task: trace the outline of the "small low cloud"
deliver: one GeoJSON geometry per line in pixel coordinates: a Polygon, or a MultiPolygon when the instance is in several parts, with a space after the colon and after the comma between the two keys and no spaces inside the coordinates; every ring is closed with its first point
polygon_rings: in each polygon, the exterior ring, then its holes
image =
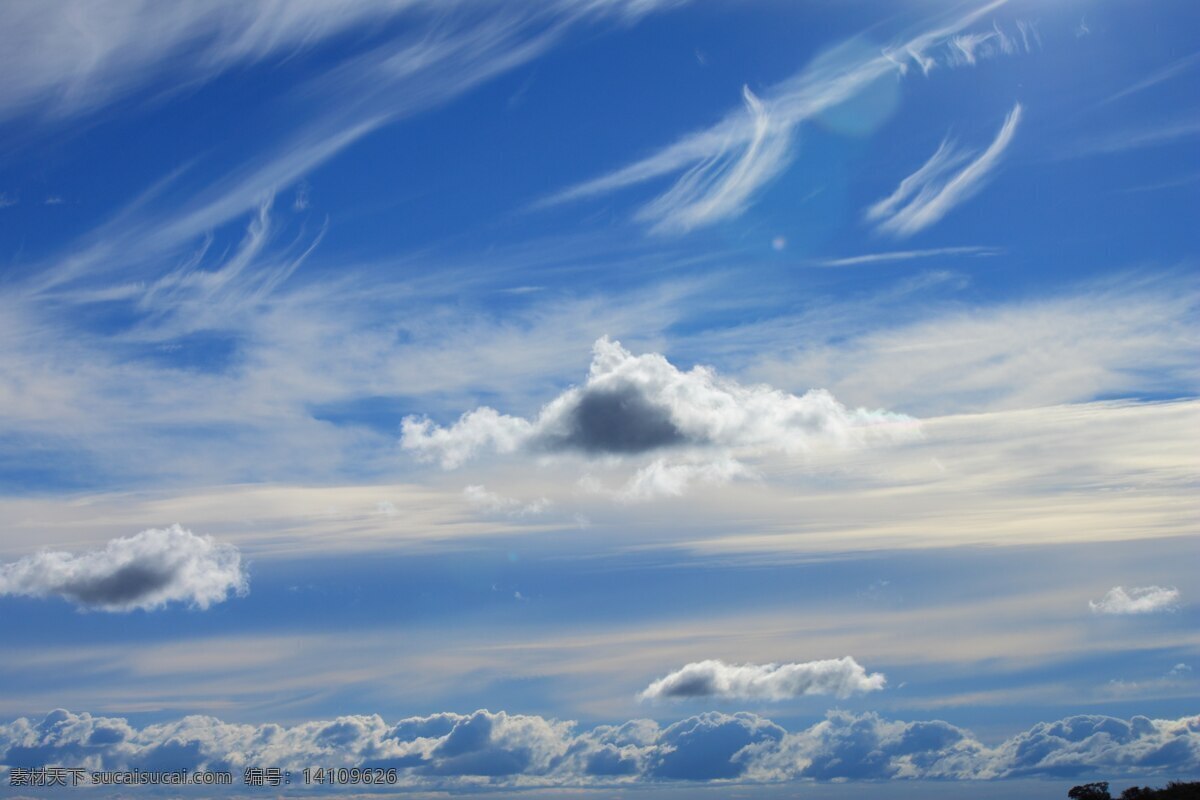
{"type": "Polygon", "coordinates": [[[1180,592],[1172,587],[1149,586],[1131,588],[1127,591],[1120,585],[1109,590],[1100,601],[1089,601],[1089,606],[1094,613],[1117,615],[1144,614],[1172,610],[1176,607],[1180,599],[1180,592]]]}
{"type": "Polygon", "coordinates": [[[46,551],[0,566],[0,594],[41,598],[55,596],[69,600],[81,609],[120,612],[157,609],[171,602],[185,603],[203,609],[227,599],[231,592],[244,596],[249,587],[239,551],[234,545],[218,543],[208,536],[198,536],[178,525],[163,529],[149,529],[130,537],[112,539],[104,549],[80,554],[46,551]]]}
{"type": "Polygon", "coordinates": [[[484,513],[519,518],[539,515],[543,513],[551,506],[551,502],[545,498],[538,498],[530,502],[526,502],[510,497],[504,496],[489,490],[484,485],[468,485],[463,492],[463,496],[473,508],[484,513]]]}
{"type": "Polygon", "coordinates": [[[850,656],[840,658],[798,663],[770,664],[729,664],[719,660],[709,660],[691,663],[650,684],[639,696],[644,700],[675,699],[709,697],[729,699],[782,700],[811,695],[832,695],[840,698],[883,689],[887,680],[882,673],[869,673],[850,656]]]}
{"type": "Polygon", "coordinates": [[[707,712],[664,726],[642,718],[588,729],[570,721],[482,710],[469,714],[439,713],[387,723],[379,714],[341,716],[335,720],[300,721],[292,726],[228,723],[212,717],[193,716],[137,728],[124,719],[77,714],[59,708],[40,719],[21,718],[0,726],[0,763],[21,768],[52,764],[108,770],[149,769],[166,762],[170,769],[241,769],[265,763],[296,771],[310,765],[396,769],[405,785],[424,790],[478,789],[481,781],[528,791],[535,787],[611,787],[614,780],[661,785],[663,781],[749,780],[757,784],[788,781],[987,780],[1037,777],[1194,774],[1200,765],[1200,718],[1158,719],[1081,715],[1036,725],[990,748],[968,731],[941,720],[901,721],[835,710],[811,727],[791,731],[757,714],[707,712]]]}

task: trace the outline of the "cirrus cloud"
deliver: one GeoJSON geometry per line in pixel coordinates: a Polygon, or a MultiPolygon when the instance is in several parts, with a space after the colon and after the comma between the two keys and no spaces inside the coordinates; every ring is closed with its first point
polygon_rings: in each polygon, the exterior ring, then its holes
{"type": "Polygon", "coordinates": [[[39,720],[22,718],[0,726],[0,764],[27,769],[50,763],[93,770],[222,769],[235,771],[264,762],[294,771],[313,765],[397,769],[400,785],[422,788],[476,786],[481,777],[498,786],[577,786],[663,780],[747,780],[757,782],[876,780],[989,780],[1041,776],[1185,774],[1200,769],[1200,716],[1158,720],[1137,715],[1129,720],[1097,715],[1081,715],[1036,725],[990,748],[968,731],[943,721],[893,721],[871,713],[829,712],[824,720],[793,733],[759,714],[707,712],[664,726],[644,719],[580,730],[575,722],[481,710],[470,714],[440,713],[388,723],[376,713],[302,722],[291,726],[236,724],[201,715],[136,728],[126,720],[57,709],[39,720]]]}

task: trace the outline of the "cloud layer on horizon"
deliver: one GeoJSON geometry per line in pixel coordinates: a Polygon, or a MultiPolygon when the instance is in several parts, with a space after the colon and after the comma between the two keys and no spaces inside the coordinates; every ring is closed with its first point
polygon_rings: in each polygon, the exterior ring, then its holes
{"type": "Polygon", "coordinates": [[[1163,720],[1082,715],[1040,724],[991,748],[983,744],[968,731],[942,721],[892,722],[872,713],[829,712],[824,720],[794,734],[758,714],[706,712],[663,727],[646,718],[579,731],[576,723],[505,712],[444,713],[408,718],[390,726],[378,715],[341,716],[335,720],[305,722],[293,726],[233,724],[201,715],[137,728],[120,718],[100,717],[58,709],[39,720],[21,718],[0,727],[0,762],[10,768],[57,764],[93,769],[225,769],[237,772],[249,765],[268,764],[295,771],[308,766],[395,768],[403,786],[461,785],[485,777],[501,785],[582,785],[661,780],[750,780],[754,781],[931,779],[982,780],[1036,776],[1069,777],[1118,773],[1126,775],[1180,774],[1200,768],[1200,717],[1163,720]]]}

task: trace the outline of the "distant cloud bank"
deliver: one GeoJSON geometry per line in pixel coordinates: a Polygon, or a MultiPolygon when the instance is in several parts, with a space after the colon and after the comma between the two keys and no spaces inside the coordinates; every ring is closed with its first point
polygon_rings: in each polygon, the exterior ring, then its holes
{"type": "Polygon", "coordinates": [[[0,763],[21,769],[51,763],[107,770],[170,768],[232,770],[238,783],[243,768],[268,764],[295,772],[308,766],[395,768],[404,786],[473,785],[483,776],[495,784],[527,787],[667,780],[817,781],[912,779],[981,780],[1041,776],[1188,774],[1200,770],[1200,716],[1162,721],[1139,716],[1126,720],[1093,714],[1038,724],[990,748],[966,730],[942,721],[891,722],[872,713],[829,712],[823,721],[795,733],[753,713],[703,713],[664,727],[645,719],[581,730],[573,722],[481,710],[471,714],[441,713],[387,723],[378,715],[343,716],[331,721],[302,722],[293,726],[233,724],[202,715],[136,728],[123,719],[77,714],[59,709],[40,720],[21,718],[0,727],[0,763]]]}

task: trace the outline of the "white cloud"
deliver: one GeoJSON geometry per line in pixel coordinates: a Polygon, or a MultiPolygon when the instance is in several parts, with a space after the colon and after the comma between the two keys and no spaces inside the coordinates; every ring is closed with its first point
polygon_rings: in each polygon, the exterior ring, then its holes
{"type": "Polygon", "coordinates": [[[639,696],[646,700],[713,697],[727,699],[782,700],[811,695],[833,695],[840,698],[883,689],[886,681],[882,673],[869,673],[850,656],[840,658],[798,663],[768,664],[729,664],[719,660],[709,660],[691,663],[651,683],[639,696]]]}
{"type": "Polygon", "coordinates": [[[0,117],[43,103],[49,112],[63,116],[89,110],[150,82],[167,64],[181,69],[192,80],[208,78],[235,64],[251,62],[306,46],[358,24],[392,15],[412,3],[396,0],[373,2],[299,2],[283,4],[248,4],[227,0],[193,4],[126,2],[102,7],[85,0],[57,0],[47,3],[22,4],[7,9],[0,45],[3,56],[0,84],[0,117]]]}
{"type": "MultiPolygon", "coordinates": [[[[790,146],[798,126],[847,101],[876,82],[906,73],[911,60],[926,74],[939,65],[954,66],[962,62],[962,48],[953,46],[953,37],[1005,3],[998,0],[914,36],[899,45],[880,51],[859,48],[850,43],[828,52],[791,77],[756,96],[747,89],[742,93],[748,111],[731,111],[717,124],[687,135],[646,158],[602,176],[573,186],[544,200],[540,205],[555,204],[598,195],[667,175],[681,173],[671,188],[642,207],[637,218],[650,223],[654,231],[678,233],[734,216],[744,211],[753,195],[781,172],[790,159],[790,146]]],[[[994,27],[984,35],[990,46],[975,45],[972,54],[981,57],[1017,51],[1016,41],[994,27]]]]}
{"type": "Polygon", "coordinates": [[[779,123],[772,115],[772,110],[747,87],[742,89],[752,135],[747,142],[731,141],[728,150],[723,150],[687,171],[671,189],[641,209],[636,218],[652,223],[653,232],[680,233],[724,219],[737,216],[744,210],[752,195],[783,170],[788,163],[791,126],[779,123]]]}
{"type": "Polygon", "coordinates": [[[424,460],[436,460],[449,470],[487,452],[531,455],[576,454],[588,459],[610,461],[654,455],[658,458],[642,467],[622,493],[630,500],[656,493],[677,494],[692,480],[724,481],[750,472],[731,454],[758,455],[778,452],[795,458],[815,449],[847,450],[872,441],[912,438],[916,433],[915,420],[881,411],[848,410],[823,390],[812,390],[800,397],[760,385],[745,385],[721,377],[704,365],[682,372],[657,353],[635,356],[617,343],[603,337],[595,343],[592,363],[585,386],[568,390],[549,402],[533,420],[505,415],[485,406],[465,414],[451,427],[440,427],[427,418],[406,417],[402,424],[402,446],[424,460]]]}
{"type": "Polygon", "coordinates": [[[1200,63],[1200,51],[1174,61],[1165,67],[1153,73],[1145,78],[1106,98],[1100,105],[1105,105],[1150,88],[1175,77],[1200,63]]]}
{"type": "MultiPolygon", "coordinates": [[[[453,4],[420,0],[295,0],[285,3],[245,3],[234,0],[214,0],[202,3],[155,3],[136,1],[100,6],[87,0],[55,0],[45,3],[22,4],[6,9],[0,44],[0,118],[34,108],[61,117],[84,113],[142,89],[167,71],[175,72],[180,86],[206,81],[229,69],[275,57],[283,58],[305,48],[314,48],[351,29],[405,17],[408,31],[419,30],[425,59],[434,60],[448,25],[454,25],[453,4]]],[[[546,20],[615,15],[630,22],[657,9],[679,4],[677,0],[570,0],[547,7],[546,20]]]]}
{"type": "Polygon", "coordinates": [[[745,371],[752,377],[778,386],[819,385],[854,404],[881,404],[921,416],[1033,407],[1094,400],[1099,397],[1137,397],[1156,392],[1176,397],[1200,392],[1200,371],[1193,356],[1198,343],[1196,320],[1200,307],[1200,293],[1190,278],[1120,275],[1057,294],[985,305],[930,307],[912,301],[913,319],[882,322],[863,332],[860,319],[869,313],[886,319],[887,310],[876,305],[828,310],[759,330],[737,331],[758,363],[745,371]]]}
{"type": "Polygon", "coordinates": [[[966,780],[1093,775],[1119,770],[1124,775],[1179,775],[1200,769],[1200,717],[1171,720],[1077,716],[1038,725],[990,749],[967,731],[942,721],[891,722],[873,714],[829,713],[825,720],[795,734],[756,714],[707,712],[663,727],[647,719],[577,731],[575,723],[503,712],[439,713],[389,724],[377,715],[353,715],[286,726],[234,724],[201,715],[135,728],[124,719],[77,714],[59,708],[39,720],[22,718],[0,727],[0,762],[19,767],[53,764],[96,770],[143,769],[224,769],[235,771],[264,763],[295,771],[311,766],[396,768],[401,786],[428,788],[476,785],[482,776],[492,785],[523,787],[610,785],[614,782],[678,780],[746,780],[757,782],[916,779],[966,780]]]}
{"type": "Polygon", "coordinates": [[[1183,774],[1193,773],[1200,768],[1200,717],[1192,716],[1174,720],[1151,719],[1136,715],[1128,721],[1102,715],[1080,715],[1049,723],[1039,723],[1026,732],[1006,740],[992,754],[987,772],[1005,777],[1020,777],[1030,775],[1076,774],[1118,770],[1126,774],[1152,773],[1167,765],[1183,774]]]}
{"type": "Polygon", "coordinates": [[[588,481],[587,487],[602,494],[609,493],[621,500],[629,502],[645,501],[659,497],[683,496],[693,484],[722,485],[736,478],[754,478],[758,475],[744,464],[732,458],[719,458],[696,462],[686,460],[676,461],[659,458],[636,471],[620,489],[610,493],[598,480],[588,481]]]}
{"type": "Polygon", "coordinates": [[[467,486],[462,494],[471,506],[483,512],[493,514],[499,514],[510,517],[519,518],[539,515],[545,512],[551,505],[550,501],[545,498],[538,498],[527,503],[511,497],[507,497],[487,490],[485,486],[472,484],[467,486]]]}
{"type": "Polygon", "coordinates": [[[877,223],[879,230],[903,237],[912,235],[934,224],[956,206],[967,200],[980,190],[1013,139],[1022,114],[1022,106],[1018,103],[1013,107],[992,143],[979,155],[959,149],[946,139],[932,157],[915,172],[904,179],[892,194],[867,209],[865,218],[877,223]],[[969,159],[969,163],[953,171],[969,159]]]}
{"type": "Polygon", "coordinates": [[[1116,154],[1131,150],[1169,145],[1182,140],[1200,136],[1200,118],[1163,121],[1153,124],[1119,131],[1099,137],[1083,139],[1072,143],[1058,153],[1059,157],[1066,159],[1116,154]]]}
{"type": "Polygon", "coordinates": [[[1094,613],[1121,615],[1153,613],[1173,609],[1180,601],[1180,592],[1172,587],[1149,586],[1145,587],[1132,587],[1127,591],[1120,585],[1109,590],[1100,601],[1089,601],[1089,606],[1094,613]]]}
{"type": "Polygon", "coordinates": [[[36,597],[60,596],[82,608],[110,611],[152,610],[173,602],[184,602],[202,609],[225,600],[231,592],[244,595],[248,586],[239,551],[233,545],[216,543],[211,537],[196,535],[178,525],[165,529],[149,529],[130,537],[111,540],[103,550],[76,555],[66,552],[44,551],[0,567],[0,594],[36,597]]]}
{"type": "MultiPolygon", "coordinates": [[[[120,480],[133,471],[156,480],[185,472],[208,484],[279,478],[286,473],[328,477],[330,468],[352,468],[356,474],[394,466],[394,439],[381,431],[319,419],[323,405],[353,404],[364,398],[408,395],[461,406],[463,394],[488,386],[509,402],[549,391],[576,362],[578,353],[606,331],[651,338],[685,312],[679,299],[696,294],[698,281],[668,283],[619,295],[547,293],[502,314],[484,304],[494,297],[480,272],[439,263],[436,280],[364,281],[365,268],[314,281],[286,282],[311,251],[320,233],[277,244],[286,223],[266,198],[247,224],[240,245],[222,252],[206,238],[163,274],[83,286],[61,283],[77,271],[93,282],[116,277],[87,257],[63,259],[61,272],[46,272],[39,292],[12,285],[0,293],[0,415],[41,453],[56,453],[55,470],[82,458],[98,481],[120,480]],[[130,313],[130,324],[115,329],[91,325],[98,301],[130,313]],[[201,362],[184,367],[165,350],[198,347],[201,362]],[[203,430],[205,448],[187,446],[203,430]]],[[[135,224],[106,245],[119,246],[140,229],[135,224]]]]}
{"type": "Polygon", "coordinates": [[[826,259],[812,262],[820,266],[833,267],[853,266],[949,256],[963,256],[984,257],[1000,255],[1001,251],[995,248],[979,246],[962,246],[928,249],[884,252],[839,258],[826,259]]]}

